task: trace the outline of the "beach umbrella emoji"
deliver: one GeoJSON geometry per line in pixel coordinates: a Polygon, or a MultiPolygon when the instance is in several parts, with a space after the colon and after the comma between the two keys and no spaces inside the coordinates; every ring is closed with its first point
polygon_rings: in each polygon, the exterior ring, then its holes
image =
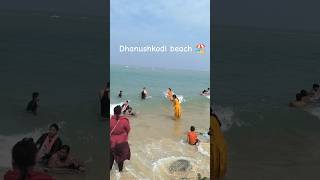
{"type": "Polygon", "coordinates": [[[196,45],[197,50],[195,51],[200,54],[204,54],[205,52],[204,47],[205,49],[205,45],[201,43],[200,43],[196,45]]]}

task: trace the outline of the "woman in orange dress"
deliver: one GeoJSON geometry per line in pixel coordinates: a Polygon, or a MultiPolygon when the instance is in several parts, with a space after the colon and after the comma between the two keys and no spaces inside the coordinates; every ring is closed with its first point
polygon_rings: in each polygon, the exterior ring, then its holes
{"type": "Polygon", "coordinates": [[[172,99],[174,114],[175,119],[180,119],[181,117],[181,113],[182,115],[181,111],[181,107],[180,102],[176,95],[175,94],[171,97],[174,99],[172,99]]]}

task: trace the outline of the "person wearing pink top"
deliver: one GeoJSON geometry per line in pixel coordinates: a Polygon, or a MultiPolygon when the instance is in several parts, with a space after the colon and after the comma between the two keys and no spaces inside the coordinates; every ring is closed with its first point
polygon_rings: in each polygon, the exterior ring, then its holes
{"type": "Polygon", "coordinates": [[[121,112],[122,110],[121,106],[116,106],[114,109],[114,115],[111,117],[110,122],[110,136],[111,150],[110,165],[110,169],[111,171],[114,161],[118,164],[118,166],[120,173],[123,169],[123,165],[125,160],[130,160],[131,153],[130,152],[130,148],[128,142],[128,137],[130,130],[130,128],[129,119],[124,116],[121,116],[121,112]]]}

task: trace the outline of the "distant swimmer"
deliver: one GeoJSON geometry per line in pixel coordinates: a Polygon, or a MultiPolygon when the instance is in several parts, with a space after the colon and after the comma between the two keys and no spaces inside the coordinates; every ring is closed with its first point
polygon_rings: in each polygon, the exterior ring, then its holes
{"type": "Polygon", "coordinates": [[[200,142],[195,131],[195,127],[193,125],[192,127],[191,125],[190,130],[187,135],[187,140],[190,145],[195,145],[200,142]]]}
{"type": "Polygon", "coordinates": [[[141,93],[141,99],[143,99],[143,100],[147,98],[148,93],[147,92],[146,87],[144,87],[141,93]]]}
{"type": "Polygon", "coordinates": [[[180,119],[182,114],[181,109],[180,101],[179,100],[175,94],[171,97],[173,98],[172,101],[173,106],[174,114],[175,119],[180,119]]]}
{"type": "Polygon", "coordinates": [[[306,103],[302,100],[302,96],[299,92],[297,95],[296,93],[296,100],[290,103],[289,106],[294,107],[302,107],[306,106],[306,103]]]}
{"type": "Polygon", "coordinates": [[[118,95],[119,98],[122,98],[122,93],[123,91],[121,89],[118,95]]]}
{"type": "Polygon", "coordinates": [[[319,84],[313,84],[312,90],[309,92],[310,97],[312,101],[315,101],[319,99],[320,97],[319,84]]]}
{"type": "Polygon", "coordinates": [[[205,96],[209,96],[210,94],[210,88],[206,89],[201,92],[201,95],[205,96]]]}
{"type": "Polygon", "coordinates": [[[31,112],[35,115],[37,114],[38,105],[39,101],[39,93],[37,92],[33,92],[32,95],[32,99],[28,104],[26,110],[26,111],[31,112]]]}
{"type": "Polygon", "coordinates": [[[70,153],[70,147],[67,145],[62,145],[58,152],[52,155],[49,161],[48,166],[50,168],[58,168],[75,169],[81,171],[85,171],[84,166],[84,164],[79,161],[71,156],[70,153]]]}
{"type": "Polygon", "coordinates": [[[168,100],[172,101],[173,99],[174,92],[173,91],[171,88],[168,88],[166,95],[168,100]]]}

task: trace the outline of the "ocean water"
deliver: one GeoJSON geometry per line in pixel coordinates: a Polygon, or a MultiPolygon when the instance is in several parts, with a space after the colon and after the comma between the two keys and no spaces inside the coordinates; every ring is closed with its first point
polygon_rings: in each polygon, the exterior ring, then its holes
{"type": "Polygon", "coordinates": [[[188,145],[186,142],[186,134],[189,130],[191,125],[196,126],[196,131],[203,132],[207,132],[209,127],[209,115],[210,99],[200,95],[203,89],[210,87],[210,79],[208,71],[177,70],[169,69],[147,68],[119,65],[111,65],[110,71],[111,101],[112,105],[120,103],[129,99],[129,105],[138,113],[137,117],[130,118],[131,130],[129,136],[129,140],[132,156],[131,160],[125,162],[125,171],[120,174],[115,166],[111,172],[111,179],[174,179],[183,178],[196,179],[198,173],[208,177],[210,172],[209,167],[209,146],[208,139],[201,137],[203,141],[202,145],[198,147],[188,145]],[[163,96],[169,86],[171,87],[177,95],[183,96],[182,109],[182,118],[179,120],[173,120],[172,104],[163,96]],[[184,174],[171,174],[168,170],[171,163],[181,158],[189,161],[194,168],[184,174]],[[143,87],[146,87],[150,97],[143,101],[139,98],[143,87]],[[120,100],[117,96],[121,89],[123,92],[123,96],[120,100]]]}
{"type": "Polygon", "coordinates": [[[0,79],[1,83],[0,106],[0,117],[2,125],[0,127],[0,177],[11,165],[11,148],[16,142],[24,137],[32,137],[36,139],[45,132],[51,123],[57,123],[61,125],[60,136],[64,143],[71,146],[71,153],[79,159],[86,162],[88,172],[81,174],[51,174],[58,179],[100,179],[105,176],[106,172],[106,122],[101,121],[98,115],[99,109],[98,91],[105,86],[108,77],[107,70],[107,63],[105,57],[105,25],[104,18],[94,17],[72,16],[57,13],[60,17],[52,17],[52,13],[34,12],[20,12],[0,11],[0,18],[2,25],[0,31],[1,36],[0,47],[0,79]],[[40,95],[39,114],[34,116],[24,111],[33,91],[38,91],[40,95]]]}
{"type": "Polygon", "coordinates": [[[302,89],[310,90],[313,83],[319,83],[320,63],[320,33],[316,32],[289,31],[268,29],[237,27],[215,27],[214,32],[215,39],[214,44],[214,87],[213,100],[217,114],[219,114],[224,124],[224,130],[229,150],[229,169],[225,179],[229,180],[240,179],[292,179],[319,179],[318,170],[320,166],[320,130],[320,107],[317,103],[302,109],[296,109],[288,107],[288,103],[295,99],[295,94],[302,89]]]}

